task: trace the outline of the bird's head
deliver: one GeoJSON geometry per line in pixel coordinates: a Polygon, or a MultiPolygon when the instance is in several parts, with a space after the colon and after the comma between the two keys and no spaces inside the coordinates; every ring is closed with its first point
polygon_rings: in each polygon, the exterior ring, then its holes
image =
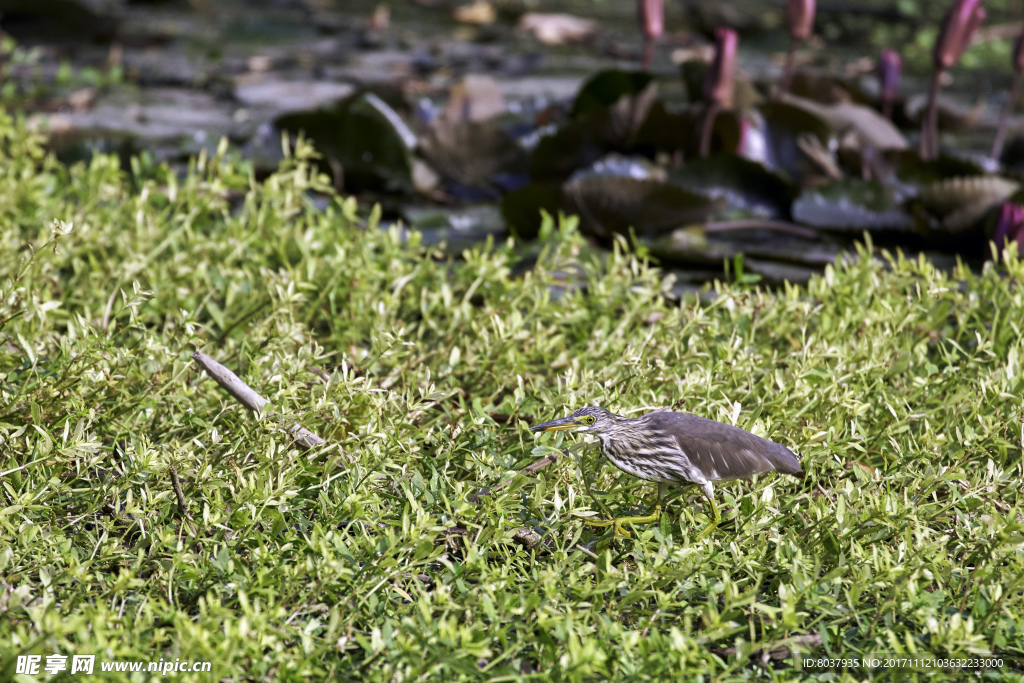
{"type": "Polygon", "coordinates": [[[585,407],[576,411],[570,416],[539,424],[529,428],[534,432],[560,431],[567,430],[589,433],[607,433],[613,429],[618,416],[603,408],[597,407],[585,407]]]}

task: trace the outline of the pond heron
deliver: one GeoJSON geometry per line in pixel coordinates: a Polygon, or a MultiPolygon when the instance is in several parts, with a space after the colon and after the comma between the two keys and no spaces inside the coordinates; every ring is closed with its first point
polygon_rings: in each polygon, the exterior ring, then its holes
{"type": "Polygon", "coordinates": [[[614,532],[628,535],[622,524],[653,523],[660,519],[661,505],[669,485],[696,484],[709,502],[711,521],[695,538],[702,539],[718,525],[721,518],[714,501],[712,482],[746,478],[773,471],[802,477],[803,472],[795,454],[785,447],[737,427],[693,415],[660,410],[635,418],[624,417],[599,407],[584,407],[567,417],[532,426],[530,431],[539,432],[568,430],[598,435],[601,441],[602,454],[620,470],[644,480],[658,483],[659,500],[652,514],[644,516],[630,516],[598,521],[584,520],[589,525],[603,527],[614,525],[614,532]]]}

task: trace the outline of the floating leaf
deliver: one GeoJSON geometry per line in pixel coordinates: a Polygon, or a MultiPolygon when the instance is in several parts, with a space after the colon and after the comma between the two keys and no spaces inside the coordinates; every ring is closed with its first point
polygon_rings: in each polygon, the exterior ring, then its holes
{"type": "MultiPolygon", "coordinates": [[[[703,119],[704,107],[699,105],[675,109],[666,107],[663,102],[655,102],[649,112],[635,139],[636,148],[642,150],[675,152],[680,150],[686,158],[698,156],[700,130],[703,119]]],[[[721,112],[716,116],[712,131],[711,150],[732,153],[736,152],[739,146],[741,137],[741,127],[739,115],[733,111],[721,112]]]]}
{"type": "Polygon", "coordinates": [[[634,142],[638,133],[648,117],[657,93],[657,84],[652,82],[642,91],[634,96],[623,96],[608,108],[606,121],[603,127],[603,138],[612,145],[625,148],[631,146],[634,142]]]}
{"type": "Polygon", "coordinates": [[[417,144],[416,137],[396,112],[376,95],[367,92],[332,108],[285,115],[275,120],[276,127],[294,134],[305,133],[328,161],[340,165],[346,188],[409,192],[413,186],[411,175],[412,161],[411,153],[417,144]]]}
{"type": "Polygon", "coordinates": [[[894,170],[895,178],[902,182],[915,186],[922,186],[952,178],[987,175],[987,171],[974,161],[943,154],[933,161],[922,160],[916,151],[906,150],[904,151],[893,151],[884,155],[884,159],[894,170]]]}
{"type": "Polygon", "coordinates": [[[746,270],[760,277],[760,281],[770,285],[780,285],[784,283],[797,284],[807,284],[812,278],[820,273],[820,266],[812,267],[806,267],[772,261],[749,258],[745,261],[746,270]]]}
{"type": "Polygon", "coordinates": [[[602,111],[593,111],[572,121],[552,135],[542,137],[530,158],[529,167],[530,177],[534,180],[562,180],[577,169],[592,164],[610,152],[629,152],[639,145],[639,134],[648,116],[653,100],[653,89],[645,91],[639,98],[625,97],[613,106],[602,111]]]}
{"type": "Polygon", "coordinates": [[[721,202],[652,178],[641,178],[595,175],[572,180],[563,186],[569,210],[579,214],[583,228],[590,233],[600,237],[608,237],[614,233],[626,234],[633,227],[638,235],[659,233],[683,225],[704,220],[720,206],[721,202]]]}
{"type": "Polygon", "coordinates": [[[689,190],[715,198],[722,198],[730,208],[737,209],[758,217],[773,218],[788,216],[790,207],[797,194],[792,185],[778,175],[768,170],[762,165],[732,154],[718,154],[706,158],[690,161],[680,169],[672,171],[669,175],[671,181],[689,190]]]}
{"type": "Polygon", "coordinates": [[[610,154],[592,165],[573,174],[570,180],[577,180],[586,179],[597,176],[622,177],[637,179],[650,179],[665,180],[665,174],[662,169],[643,157],[629,157],[616,154],[610,154]]]}
{"type": "Polygon", "coordinates": [[[532,34],[534,38],[544,45],[560,45],[573,42],[579,42],[590,38],[599,28],[598,22],[588,19],[580,18],[569,14],[529,12],[521,17],[517,25],[517,30],[527,33],[532,34]]]}
{"type": "Polygon", "coordinates": [[[846,134],[853,133],[859,148],[870,147],[877,149],[907,149],[908,145],[907,140],[893,123],[872,108],[858,104],[842,103],[828,105],[789,95],[784,100],[789,104],[813,114],[828,125],[831,130],[846,134]]]}
{"type": "Polygon", "coordinates": [[[446,241],[450,252],[458,253],[479,243],[489,236],[503,235],[506,229],[504,220],[499,209],[491,204],[483,204],[456,208],[407,207],[402,210],[402,215],[411,227],[422,233],[424,244],[435,244],[446,241]]]}
{"type": "Polygon", "coordinates": [[[848,103],[852,101],[862,104],[870,104],[873,100],[864,90],[857,79],[830,71],[805,67],[794,71],[790,85],[789,91],[784,98],[788,100],[793,97],[826,105],[830,105],[848,103]]]}
{"type": "Polygon", "coordinates": [[[786,102],[776,101],[764,103],[758,110],[772,132],[779,136],[794,137],[801,133],[810,133],[816,136],[822,143],[828,143],[834,132],[823,119],[813,112],[786,102]]]}
{"type": "MultiPolygon", "coordinates": [[[[838,247],[832,244],[805,240],[784,234],[762,230],[749,230],[707,233],[702,226],[690,226],[674,230],[670,234],[648,240],[645,244],[652,255],[667,263],[711,265],[720,265],[725,261],[732,261],[740,254],[745,255],[748,266],[753,258],[757,264],[775,263],[784,268],[783,264],[789,264],[808,269],[819,269],[834,262],[838,254],[838,247]]],[[[792,270],[789,279],[794,282],[803,280],[792,270]]],[[[769,268],[763,266],[762,271],[767,272],[769,268]]]]}
{"type": "Polygon", "coordinates": [[[1016,176],[1024,176],[1024,137],[1016,137],[1009,140],[1004,147],[999,161],[1007,168],[1011,170],[1016,176]]]}
{"type": "Polygon", "coordinates": [[[699,119],[696,107],[669,108],[664,102],[658,101],[653,104],[647,118],[637,134],[637,146],[658,150],[670,151],[691,149],[696,150],[699,143],[699,119]]]}
{"type": "Polygon", "coordinates": [[[969,177],[954,178],[936,182],[922,188],[918,196],[919,205],[931,214],[939,218],[936,227],[949,232],[958,233],[967,230],[979,222],[991,209],[1009,198],[1021,188],[1020,183],[997,176],[973,176],[969,177]]]}
{"type": "Polygon", "coordinates": [[[538,181],[563,179],[577,169],[593,163],[609,152],[629,152],[637,147],[639,135],[649,117],[658,87],[647,74],[620,72],[601,73],[583,88],[577,102],[581,111],[577,113],[574,108],[573,120],[553,134],[542,137],[531,155],[529,166],[530,178],[538,181]],[[619,93],[617,98],[605,105],[605,96],[611,97],[612,92],[619,93]],[[646,84],[635,93],[632,88],[642,83],[646,84]],[[586,96],[588,86],[597,92],[586,96]],[[609,91],[596,87],[604,83],[609,91]]]}
{"type": "Polygon", "coordinates": [[[918,196],[921,203],[927,210],[941,216],[947,215],[959,209],[964,205],[981,201],[993,204],[1001,202],[1015,193],[1021,186],[1018,182],[997,176],[972,176],[946,179],[932,183],[922,188],[918,196]]]}
{"type": "Polygon", "coordinates": [[[601,122],[591,119],[571,122],[554,133],[541,138],[531,156],[529,163],[529,176],[535,181],[546,181],[563,180],[578,168],[591,164],[600,159],[608,151],[608,147],[601,139],[601,122]]]}
{"type": "Polygon", "coordinates": [[[523,239],[532,239],[538,235],[542,220],[541,210],[555,216],[563,209],[563,195],[559,184],[532,183],[524,187],[504,194],[501,205],[501,211],[510,230],[523,239]]]}
{"type": "Polygon", "coordinates": [[[702,59],[689,59],[680,64],[680,73],[683,84],[688,95],[688,99],[693,102],[703,102],[703,85],[706,79],[710,66],[708,62],[702,59]]]}
{"type": "Polygon", "coordinates": [[[442,176],[467,186],[476,187],[488,186],[493,175],[500,171],[515,172],[525,170],[525,153],[512,137],[493,122],[452,122],[440,116],[422,141],[422,154],[442,176]]]}
{"type": "MultiPolygon", "coordinates": [[[[985,99],[980,97],[973,103],[969,105],[953,99],[940,96],[938,100],[938,121],[939,129],[945,132],[960,132],[970,130],[977,126],[985,112],[985,99]]],[[[927,109],[927,96],[924,92],[908,97],[904,106],[905,114],[913,124],[919,125],[927,109]]]]}
{"type": "Polygon", "coordinates": [[[795,221],[809,226],[838,231],[889,230],[909,230],[914,225],[911,216],[897,204],[885,187],[878,182],[852,178],[832,182],[827,185],[804,191],[793,205],[792,212],[795,221]]]}
{"type": "Polygon", "coordinates": [[[470,74],[450,89],[448,102],[441,116],[452,124],[467,122],[481,122],[490,120],[502,114],[506,110],[503,94],[499,85],[493,77],[484,75],[470,74]]]}
{"type": "Polygon", "coordinates": [[[471,3],[459,6],[454,9],[452,15],[456,22],[474,25],[485,25],[492,24],[497,18],[497,11],[491,3],[486,0],[474,0],[471,3]]]}
{"type": "Polygon", "coordinates": [[[649,73],[636,71],[630,72],[618,70],[606,70],[598,73],[585,82],[581,88],[573,104],[570,115],[574,119],[589,113],[605,111],[625,96],[637,96],[647,88],[653,81],[653,77],[649,73]]]}
{"type": "MultiPolygon", "coordinates": [[[[812,135],[823,148],[828,148],[832,135],[832,131],[828,124],[811,112],[783,102],[773,101],[762,105],[754,114],[754,121],[763,136],[763,158],[753,158],[761,162],[770,170],[780,170],[798,183],[808,176],[821,175],[820,166],[811,164],[804,150],[808,147],[806,143],[801,144],[801,139],[812,135]]],[[[756,130],[750,130],[747,135],[756,135],[756,130]]]]}

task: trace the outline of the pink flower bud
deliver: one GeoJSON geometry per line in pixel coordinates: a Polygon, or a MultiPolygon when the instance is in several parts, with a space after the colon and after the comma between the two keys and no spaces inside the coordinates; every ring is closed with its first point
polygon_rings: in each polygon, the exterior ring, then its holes
{"type": "Polygon", "coordinates": [[[1000,209],[993,238],[997,248],[1001,250],[1010,242],[1016,241],[1019,249],[1024,248],[1024,206],[1009,202],[1005,202],[1000,209]]]}
{"type": "Polygon", "coordinates": [[[882,49],[878,63],[878,75],[880,86],[881,96],[883,100],[888,100],[894,98],[899,88],[901,76],[902,62],[900,54],[890,49],[882,49]]]}
{"type": "Polygon", "coordinates": [[[733,102],[734,80],[734,71],[738,47],[738,34],[733,29],[725,28],[717,28],[715,32],[716,44],[714,58],[707,72],[703,87],[704,98],[710,103],[717,104],[726,109],[731,109],[733,102]]]}
{"type": "Polygon", "coordinates": [[[663,34],[664,28],[664,0],[637,0],[638,22],[646,39],[651,40],[659,37],[663,34]]]}
{"type": "Polygon", "coordinates": [[[788,0],[787,7],[787,17],[792,38],[797,41],[804,40],[812,34],[816,8],[816,4],[815,0],[788,0]]]}
{"type": "Polygon", "coordinates": [[[970,45],[977,30],[985,18],[986,14],[981,4],[981,0],[955,0],[954,4],[945,17],[933,52],[933,63],[937,69],[947,69],[953,66],[960,58],[970,45]]]}

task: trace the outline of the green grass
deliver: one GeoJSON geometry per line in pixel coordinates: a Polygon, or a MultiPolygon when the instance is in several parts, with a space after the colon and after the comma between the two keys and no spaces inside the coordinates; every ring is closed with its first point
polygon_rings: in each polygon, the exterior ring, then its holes
{"type": "MultiPolygon", "coordinates": [[[[750,284],[718,284],[713,302],[672,302],[664,274],[621,249],[593,250],[567,221],[543,230],[532,269],[517,268],[523,247],[484,244],[455,261],[332,193],[302,147],[262,184],[226,155],[195,161],[185,179],[140,157],[125,174],[114,157],[64,169],[19,122],[0,120],[0,612],[0,679],[13,675],[15,654],[96,654],[101,659],[211,661],[213,672],[174,680],[463,679],[537,680],[762,679],[760,649],[820,636],[814,655],[851,658],[872,654],[1003,655],[1005,667],[985,675],[1005,678],[1024,664],[1024,556],[1021,516],[1024,264],[1012,257],[979,273],[937,271],[927,262],[862,250],[802,287],[769,292],[750,284]],[[751,428],[802,454],[806,479],[769,477],[717,487],[724,523],[705,543],[690,540],[707,516],[692,490],[672,500],[665,520],[622,541],[584,527],[573,515],[605,506],[618,513],[649,509],[654,491],[580,451],[529,477],[515,473],[564,441],[528,433],[527,426],[589,403],[632,414],[663,405],[751,428]],[[191,362],[196,349],[224,363],[270,400],[277,417],[250,415],[191,362]],[[329,440],[325,448],[302,452],[281,429],[298,422],[329,440]],[[530,551],[514,538],[525,527],[543,537],[530,551]],[[170,472],[178,472],[190,520],[179,507],[170,472]],[[476,505],[467,499],[483,487],[496,491],[476,505]]],[[[881,670],[802,672],[792,657],[768,664],[768,678],[882,676],[881,670]]]]}

